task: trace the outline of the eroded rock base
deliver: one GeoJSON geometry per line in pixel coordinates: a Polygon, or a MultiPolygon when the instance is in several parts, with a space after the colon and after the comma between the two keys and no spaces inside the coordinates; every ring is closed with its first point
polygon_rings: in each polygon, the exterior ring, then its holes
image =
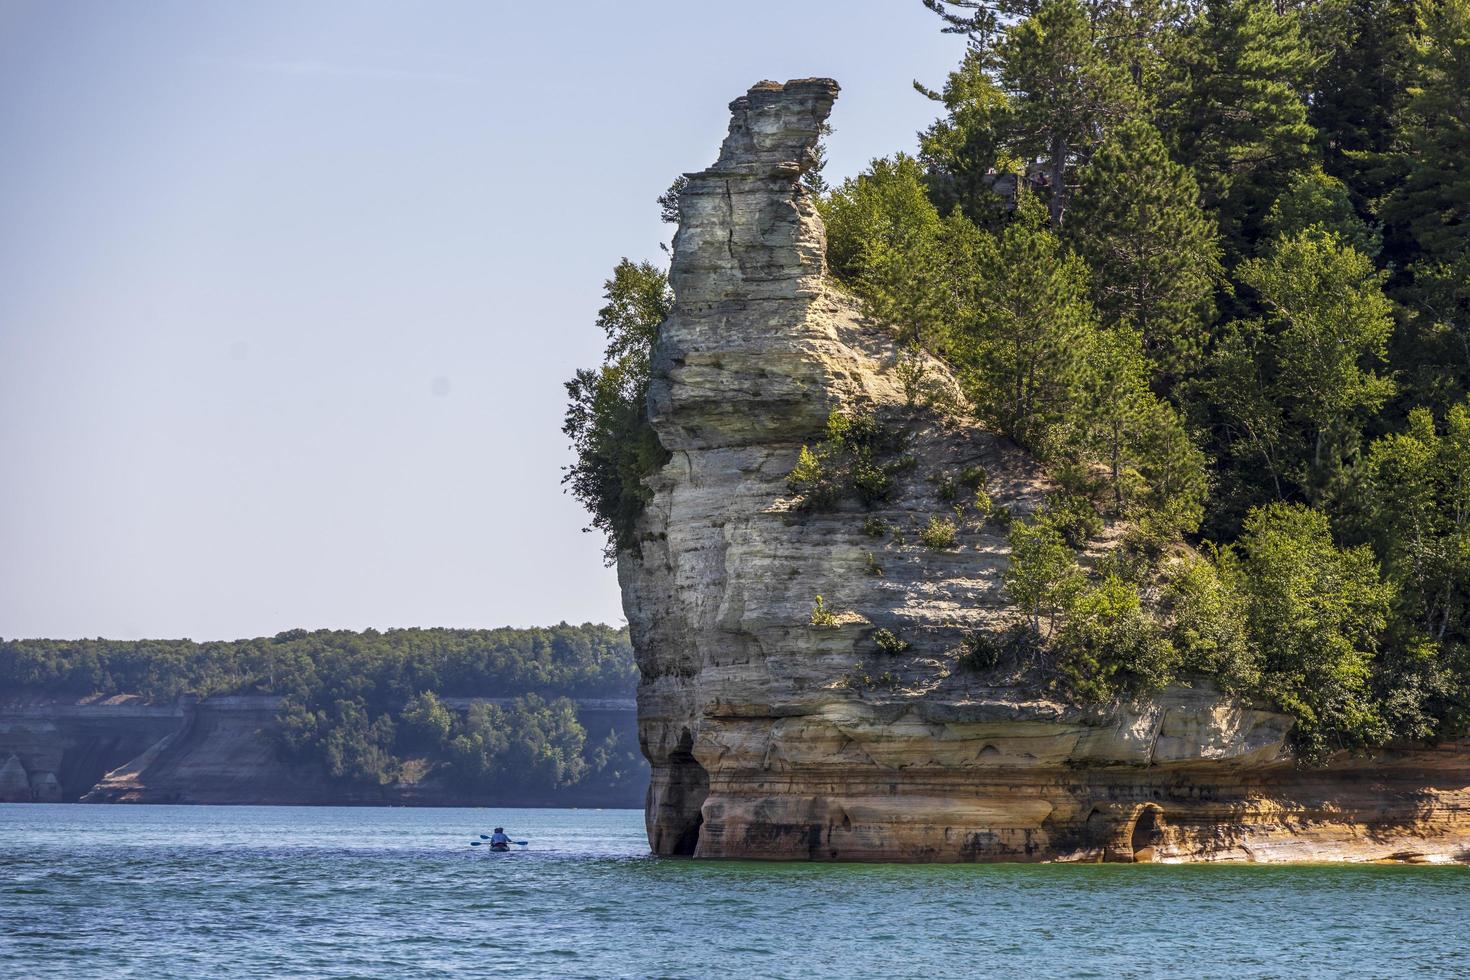
{"type": "Polygon", "coordinates": [[[1210,773],[1058,774],[1016,772],[977,779],[954,773],[861,774],[848,771],[791,775],[751,774],[717,780],[704,807],[695,857],[888,862],[1217,862],[1396,861],[1418,863],[1470,862],[1470,791],[1426,789],[1423,773],[1352,772],[1275,780],[1222,780],[1210,773]]]}

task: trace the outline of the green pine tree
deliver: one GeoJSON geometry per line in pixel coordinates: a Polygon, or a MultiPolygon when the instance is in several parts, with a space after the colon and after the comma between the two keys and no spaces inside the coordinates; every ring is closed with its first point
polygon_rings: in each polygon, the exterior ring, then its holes
{"type": "Polygon", "coordinates": [[[1407,323],[1393,354],[1412,401],[1443,411],[1470,391],[1470,99],[1470,0],[1434,0],[1426,3],[1415,60],[1414,81],[1394,154],[1386,154],[1389,172],[1402,175],[1402,181],[1382,201],[1387,256],[1409,269],[1395,296],[1405,305],[1407,323]]]}
{"type": "Polygon", "coordinates": [[[1043,159],[1049,211],[1052,228],[1061,228],[1067,204],[1069,168],[1079,159],[1085,159],[1105,127],[1134,111],[1139,94],[1123,67],[1107,57],[1081,0],[1044,0],[1034,14],[1008,28],[998,49],[998,81],[1011,100],[1007,142],[1022,159],[1043,159]]]}
{"type": "Polygon", "coordinates": [[[1271,0],[1207,0],[1201,13],[1184,32],[1161,105],[1161,123],[1178,159],[1193,168],[1205,204],[1217,213],[1228,249],[1236,257],[1250,254],[1266,212],[1294,174],[1311,168],[1313,130],[1307,119],[1306,91],[1319,60],[1303,37],[1295,14],[1279,12],[1271,0]]]}
{"type": "Polygon", "coordinates": [[[1222,277],[1217,227],[1200,209],[1198,189],[1190,170],[1171,161],[1159,133],[1143,119],[1131,119],[1113,127],[1081,174],[1068,233],[1092,269],[1092,295],[1104,322],[1137,330],[1157,376],[1169,383],[1195,367],[1203,351],[1214,311],[1213,294],[1222,277]]]}
{"type": "Polygon", "coordinates": [[[1470,0],[1436,0],[1429,9],[1417,66],[1418,81],[1406,111],[1403,164],[1407,176],[1384,202],[1383,213],[1392,237],[1402,238],[1405,257],[1417,262],[1450,263],[1470,250],[1470,100],[1465,93],[1470,92],[1470,0]]]}
{"type": "Polygon", "coordinates": [[[920,147],[919,156],[925,167],[925,179],[931,199],[945,214],[956,208],[982,227],[995,227],[1010,203],[997,189],[998,182],[1009,182],[1021,167],[1007,146],[1010,123],[1010,101],[992,78],[985,53],[972,47],[967,51],[959,67],[948,76],[942,92],[931,92],[916,84],[919,90],[944,106],[948,113],[919,135],[920,147]]]}
{"type": "Polygon", "coordinates": [[[1125,326],[1100,332],[1093,342],[1081,372],[1082,402],[1075,414],[1076,436],[1083,460],[1100,462],[1106,469],[1115,512],[1135,518],[1150,517],[1161,530],[1193,532],[1199,525],[1206,486],[1203,456],[1191,441],[1175,408],[1149,391],[1148,368],[1137,334],[1125,326]]]}
{"type": "Polygon", "coordinates": [[[1325,14],[1315,18],[1324,29],[1311,32],[1321,39],[1316,43],[1326,59],[1315,75],[1309,113],[1326,173],[1344,182],[1358,215],[1367,217],[1374,202],[1389,190],[1393,169],[1384,167],[1384,157],[1392,151],[1399,136],[1400,117],[1408,100],[1415,56],[1420,0],[1337,0],[1310,6],[1307,13],[1326,8],[1325,14]]]}

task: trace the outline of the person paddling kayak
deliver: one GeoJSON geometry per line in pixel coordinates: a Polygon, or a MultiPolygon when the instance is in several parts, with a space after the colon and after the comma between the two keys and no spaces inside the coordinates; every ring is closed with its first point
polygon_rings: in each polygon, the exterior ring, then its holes
{"type": "Polygon", "coordinates": [[[490,848],[494,851],[509,851],[512,841],[505,833],[502,827],[495,827],[490,839],[490,848]]]}

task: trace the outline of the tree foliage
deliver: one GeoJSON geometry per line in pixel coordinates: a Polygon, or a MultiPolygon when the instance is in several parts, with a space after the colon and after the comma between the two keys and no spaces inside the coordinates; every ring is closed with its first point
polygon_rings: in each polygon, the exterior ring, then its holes
{"type": "Polygon", "coordinates": [[[1236,465],[1266,475],[1270,482],[1236,473],[1237,499],[1230,502],[1242,510],[1252,497],[1282,500],[1299,493],[1316,502],[1325,500],[1343,464],[1357,454],[1364,423],[1385,404],[1395,389],[1392,380],[1381,372],[1393,326],[1392,307],[1382,289],[1386,274],[1375,270],[1370,259],[1334,235],[1313,229],[1278,241],[1267,256],[1242,263],[1236,276],[1255,293],[1264,316],[1233,322],[1217,348],[1212,373],[1201,383],[1223,437],[1222,445],[1236,465]]]}
{"type": "Polygon", "coordinates": [[[548,700],[534,694],[519,696],[507,708],[480,700],[472,703],[461,723],[442,742],[458,777],[473,786],[488,788],[509,787],[534,791],[545,788],[561,788],[574,785],[587,775],[590,766],[584,756],[587,732],[578,721],[574,703],[564,696],[548,700]]]}
{"type": "Polygon", "coordinates": [[[969,299],[947,337],[946,347],[980,416],[1038,454],[1046,455],[1060,446],[1060,431],[1081,396],[1081,369],[1089,342],[1096,329],[1095,314],[1087,297],[1087,270],[1084,261],[1068,251],[1047,225],[1044,210],[1023,194],[1018,215],[999,236],[980,239],[965,287],[969,299]]]}
{"type": "Polygon", "coordinates": [[[1110,575],[1079,590],[1071,599],[1057,643],[1057,668],[1070,692],[1087,700],[1106,700],[1122,693],[1137,694],[1158,690],[1173,680],[1177,673],[1179,654],[1163,629],[1144,607],[1137,586],[1116,575],[1110,575]]]}
{"type": "Polygon", "coordinates": [[[1320,60],[1302,35],[1300,18],[1271,0],[1206,0],[1199,15],[1186,26],[1165,87],[1159,118],[1179,161],[1193,169],[1206,207],[1215,215],[1232,254],[1247,256],[1270,206],[1293,175],[1311,169],[1314,131],[1307,118],[1308,83],[1320,60]]]}
{"type": "Polygon", "coordinates": [[[1003,576],[1007,596],[1027,617],[1032,634],[1040,639],[1054,629],[1057,619],[1083,585],[1083,576],[1076,560],[1076,553],[1056,525],[1043,515],[1031,520],[1014,520],[1009,531],[1010,558],[1003,576]]]}
{"type": "Polygon", "coordinates": [[[1261,693],[1297,717],[1297,741],[1310,758],[1319,758],[1330,750],[1382,743],[1392,735],[1374,695],[1372,669],[1386,631],[1395,589],[1383,579],[1373,553],[1366,545],[1342,550],[1334,544],[1326,514],[1298,504],[1273,504],[1251,511],[1237,546],[1221,553],[1220,571],[1231,588],[1244,597],[1247,634],[1260,655],[1261,693]]]}
{"type": "Polygon", "coordinates": [[[1148,366],[1138,336],[1125,326],[1098,334],[1087,351],[1088,363],[1083,378],[1084,397],[1075,430],[1079,448],[1076,457],[1105,466],[1115,513],[1136,518],[1148,518],[1172,534],[1194,532],[1200,525],[1207,488],[1204,457],[1189,435],[1176,408],[1150,391],[1148,366]]]}
{"type": "Polygon", "coordinates": [[[1361,216],[1354,206],[1347,185],[1321,170],[1299,173],[1267,213],[1265,229],[1274,238],[1291,238],[1308,231],[1333,234],[1342,243],[1371,258],[1377,257],[1382,247],[1381,232],[1361,216]]]}
{"type": "Polygon", "coordinates": [[[871,271],[872,257],[885,251],[906,252],[919,247],[939,234],[940,216],[927,195],[922,171],[914,158],[900,153],[891,158],[874,160],[865,172],[847,180],[829,194],[819,199],[818,208],[826,225],[829,267],[835,275],[848,279],[864,278],[881,285],[883,280],[871,271]]]}
{"type": "Polygon", "coordinates": [[[1200,207],[1198,187],[1190,170],[1170,160],[1161,136],[1145,119],[1131,118],[1113,128],[1082,172],[1067,232],[1092,270],[1091,293],[1103,321],[1137,331],[1161,390],[1196,366],[1203,355],[1215,309],[1214,292],[1223,279],[1216,225],[1200,207]]]}
{"type": "Polygon", "coordinates": [[[1470,99],[1465,94],[1470,91],[1470,0],[1437,0],[1426,4],[1423,28],[1414,63],[1414,80],[1403,118],[1399,160],[1405,178],[1387,194],[1383,213],[1403,242],[1408,256],[1418,262],[1441,263],[1463,256],[1470,247],[1470,99]]]}
{"type": "Polygon", "coordinates": [[[624,257],[604,284],[606,304],[598,311],[597,324],[609,338],[601,368],[581,370],[565,385],[569,400],[563,426],[576,457],[564,475],[564,482],[592,516],[592,528],[606,535],[605,558],[610,564],[619,552],[637,547],[635,524],[652,494],[642,481],[670,458],[648,422],[646,404],[649,385],[651,352],[660,325],[672,309],[672,295],[664,272],[648,263],[634,263],[624,257]]]}
{"type": "Polygon", "coordinates": [[[1124,67],[1106,55],[1081,0],[1043,0],[1033,12],[1008,29],[997,47],[997,79],[1009,98],[1008,147],[1020,158],[1044,160],[1044,184],[1052,228],[1061,228],[1067,207],[1069,166],[1077,159],[1086,159],[1099,135],[1110,122],[1128,116],[1137,104],[1137,93],[1124,67]]]}
{"type": "Polygon", "coordinates": [[[1451,635],[1456,643],[1470,642],[1470,526],[1470,401],[1451,408],[1440,433],[1429,410],[1416,407],[1404,432],[1388,435],[1372,444],[1366,458],[1366,527],[1375,539],[1389,572],[1402,584],[1415,624],[1441,641],[1451,635]]]}

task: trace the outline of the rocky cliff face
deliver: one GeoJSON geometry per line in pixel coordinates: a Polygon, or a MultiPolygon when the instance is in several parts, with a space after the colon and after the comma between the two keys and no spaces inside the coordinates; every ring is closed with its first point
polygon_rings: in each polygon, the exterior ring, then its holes
{"type": "MultiPolygon", "coordinates": [[[[435,773],[421,779],[378,786],[333,781],[320,765],[282,761],[271,740],[281,699],[275,695],[184,698],[172,703],[154,705],[134,696],[69,700],[38,696],[0,698],[0,803],[39,802],[350,805],[527,805],[616,807],[636,805],[625,793],[590,787],[570,787],[543,799],[518,793],[512,797],[476,795],[446,775],[435,773]]],[[[585,699],[578,702],[578,716],[594,740],[615,731],[621,740],[632,737],[633,705],[622,699],[585,699]]],[[[460,712],[469,708],[470,698],[446,698],[446,705],[460,712]]]]}
{"type": "MultiPolygon", "coordinates": [[[[759,84],[733,103],[729,135],[713,168],[688,177],[670,273],[677,301],[656,345],[649,408],[655,430],[673,458],[649,483],[655,494],[641,521],[639,551],[622,555],[618,571],[642,676],[638,697],[640,737],[653,771],[646,810],[650,845],[660,855],[877,860],[1470,860],[1470,746],[1463,744],[1339,762],[1323,771],[1301,772],[1286,747],[1290,719],[1197,690],[1174,688],[1148,703],[1082,709],[1043,698],[1005,671],[972,672],[959,666],[968,639],[1010,621],[999,578],[1008,556],[1004,532],[992,522],[961,520],[955,548],[931,549],[918,542],[918,529],[951,509],[945,478],[982,467],[993,502],[1023,516],[1041,504],[1050,487],[1045,475],[1018,448],[992,434],[907,406],[895,343],[826,278],[823,226],[800,180],[839,88],[828,79],[759,84]],[[888,500],[869,511],[850,501],[829,514],[800,511],[785,485],[803,443],[817,439],[832,409],[872,411],[918,464],[897,470],[888,500]],[[810,624],[817,595],[838,615],[830,625],[810,624]],[[879,629],[909,645],[897,654],[878,649],[879,629]],[[874,538],[872,517],[901,532],[874,538]]],[[[928,363],[932,383],[951,385],[940,365],[928,363]]]]}

